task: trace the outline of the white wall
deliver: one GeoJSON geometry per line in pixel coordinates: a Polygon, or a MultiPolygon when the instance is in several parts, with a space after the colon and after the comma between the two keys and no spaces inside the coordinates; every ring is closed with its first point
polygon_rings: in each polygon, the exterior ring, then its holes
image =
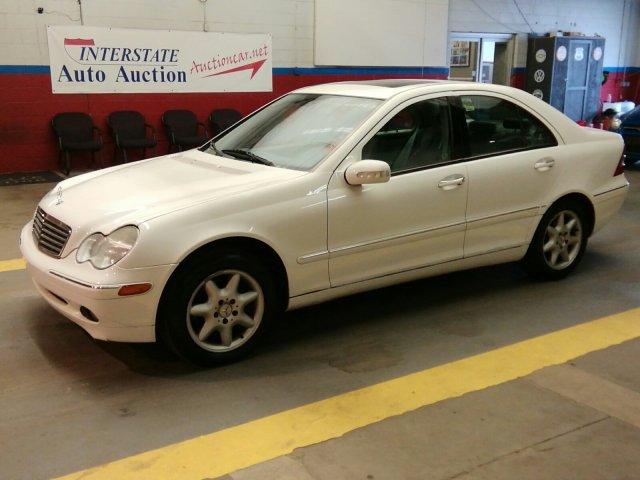
{"type": "MultiPolygon", "coordinates": [[[[269,32],[273,35],[274,67],[312,66],[314,62],[314,0],[208,0],[204,5],[198,0],[82,0],[84,23],[90,25],[187,30],[202,30],[204,25],[210,31],[269,32]]],[[[598,33],[606,37],[605,67],[640,66],[639,30],[640,26],[640,0],[516,0],[535,32],[544,32],[555,29],[576,30],[588,34],[598,33]]],[[[77,0],[0,0],[0,65],[47,65],[48,61],[45,28],[46,24],[79,24],[80,14],[77,0]],[[41,6],[47,13],[38,16],[36,9],[41,6]]],[[[422,3],[449,3],[448,32],[522,32],[521,39],[531,30],[518,11],[513,0],[404,0],[422,3]]],[[[448,30],[441,15],[426,17],[428,28],[442,35],[448,30]]],[[[516,47],[516,66],[523,66],[526,54],[521,40],[516,47]]],[[[434,57],[425,57],[425,61],[432,66],[442,65],[435,61],[440,53],[439,46],[434,46],[434,57]]],[[[416,49],[430,53],[431,43],[416,43],[416,49]]],[[[345,5],[351,0],[334,0],[345,5]]]]}
{"type": "MultiPolygon", "coordinates": [[[[606,38],[604,61],[605,67],[629,66],[640,65],[640,54],[638,47],[638,30],[640,26],[640,9],[638,0],[516,0],[522,11],[521,14],[513,0],[450,0],[449,21],[449,32],[520,33],[518,38],[526,40],[526,34],[531,32],[542,33],[555,30],[576,31],[589,35],[598,34],[606,38]]],[[[523,51],[520,41],[516,53],[516,66],[524,66],[526,55],[526,44],[523,51]]]]}
{"type": "MultiPolygon", "coordinates": [[[[82,11],[85,25],[135,28],[186,30],[202,30],[228,32],[267,32],[273,35],[274,67],[313,66],[314,0],[208,0],[204,4],[197,0],[82,0],[82,11]]],[[[80,24],[80,11],[77,0],[0,0],[0,65],[48,65],[48,55],[45,28],[47,24],[80,24]],[[35,10],[40,6],[44,7],[46,13],[38,15],[35,10]]]]}
{"type": "Polygon", "coordinates": [[[447,66],[447,34],[448,0],[315,0],[315,64],[320,65],[379,66],[447,66]]]}

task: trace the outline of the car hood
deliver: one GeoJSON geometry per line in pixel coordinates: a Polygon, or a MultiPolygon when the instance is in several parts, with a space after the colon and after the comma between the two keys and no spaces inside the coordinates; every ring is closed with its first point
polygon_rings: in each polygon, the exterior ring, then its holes
{"type": "Polygon", "coordinates": [[[195,150],[159,157],[97,171],[71,178],[60,183],[42,199],[40,206],[49,214],[71,226],[76,234],[89,229],[103,231],[129,224],[137,224],[166,213],[223,197],[228,200],[231,196],[304,175],[304,172],[273,167],[217,156],[195,150]]]}

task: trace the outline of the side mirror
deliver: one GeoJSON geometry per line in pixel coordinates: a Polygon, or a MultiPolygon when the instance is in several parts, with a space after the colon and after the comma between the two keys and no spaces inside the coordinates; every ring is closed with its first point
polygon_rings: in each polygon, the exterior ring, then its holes
{"type": "Polygon", "coordinates": [[[345,179],[349,185],[359,185],[381,183],[389,182],[390,176],[390,166],[385,162],[377,160],[361,160],[354,163],[347,168],[345,172],[345,179]]]}

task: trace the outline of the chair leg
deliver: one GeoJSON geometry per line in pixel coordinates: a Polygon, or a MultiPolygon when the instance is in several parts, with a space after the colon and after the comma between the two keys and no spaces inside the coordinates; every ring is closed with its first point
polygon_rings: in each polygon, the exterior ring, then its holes
{"type": "Polygon", "coordinates": [[[124,161],[124,163],[127,163],[128,161],[127,153],[126,148],[122,148],[123,155],[124,161]]]}
{"type": "Polygon", "coordinates": [[[114,142],[114,147],[113,158],[114,164],[117,163],[118,159],[118,148],[116,144],[114,142]]]}
{"type": "Polygon", "coordinates": [[[105,168],[105,166],[103,154],[102,150],[99,150],[99,162],[100,168],[105,168]]]}
{"type": "Polygon", "coordinates": [[[70,158],[69,151],[67,150],[65,150],[65,161],[64,172],[67,177],[70,173],[70,168],[71,170],[70,163],[70,158]]]}
{"type": "Polygon", "coordinates": [[[63,170],[63,154],[64,156],[63,150],[59,150],[58,163],[60,169],[63,170]]]}

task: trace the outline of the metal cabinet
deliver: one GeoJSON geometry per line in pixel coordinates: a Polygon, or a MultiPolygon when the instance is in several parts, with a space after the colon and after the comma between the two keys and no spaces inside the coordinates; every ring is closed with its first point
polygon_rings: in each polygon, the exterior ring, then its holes
{"type": "Polygon", "coordinates": [[[526,89],[530,93],[547,102],[574,120],[589,120],[598,112],[603,63],[603,58],[605,39],[600,37],[574,37],[559,36],[555,37],[530,37],[528,43],[526,89]]]}

